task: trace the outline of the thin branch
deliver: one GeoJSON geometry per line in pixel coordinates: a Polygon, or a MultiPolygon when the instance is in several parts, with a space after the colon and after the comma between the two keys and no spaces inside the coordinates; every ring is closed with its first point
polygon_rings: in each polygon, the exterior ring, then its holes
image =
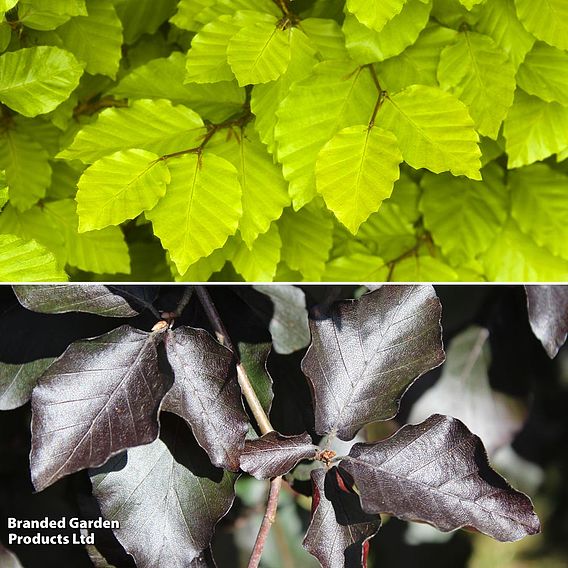
{"type": "Polygon", "coordinates": [[[244,367],[240,361],[237,363],[237,371],[238,381],[242,392],[250,408],[262,434],[265,434],[274,430],[256,394],[244,367]]]}
{"type": "Polygon", "coordinates": [[[225,327],[220,317],[209,293],[204,286],[196,286],[195,291],[208,319],[213,327],[216,336],[219,342],[224,345],[234,353],[240,363],[238,351],[235,348],[225,327]]]}
{"type": "MultiPolygon", "coordinates": [[[[205,286],[195,286],[196,293],[202,305],[219,341],[232,351],[237,358],[237,376],[242,393],[250,408],[262,434],[267,433],[274,430],[256,394],[244,367],[239,359],[239,355],[223,323],[208,291],[205,286]]],[[[262,523],[249,561],[248,568],[257,568],[271,527],[275,519],[278,503],[278,499],[282,483],[282,477],[277,477],[271,480],[267,504],[262,523]]]]}
{"type": "Polygon", "coordinates": [[[368,64],[367,66],[370,71],[371,76],[374,83],[376,87],[378,92],[382,94],[383,90],[380,84],[376,70],[373,64],[368,64]]]}
{"type": "Polygon", "coordinates": [[[174,312],[174,317],[176,318],[180,317],[185,308],[189,302],[192,295],[193,290],[191,286],[187,286],[184,291],[184,293],[177,306],[174,312]]]}
{"type": "Polygon", "coordinates": [[[258,535],[249,561],[248,568],[258,568],[264,547],[271,527],[274,522],[277,510],[278,498],[282,483],[282,477],[278,477],[271,480],[266,509],[258,535]]]}
{"type": "Polygon", "coordinates": [[[221,130],[227,129],[235,127],[243,128],[253,119],[253,115],[250,109],[250,105],[246,102],[244,106],[244,111],[242,115],[236,118],[232,118],[217,124],[207,124],[208,129],[200,144],[197,146],[168,154],[163,155],[156,161],[163,161],[189,154],[196,154],[201,155],[206,146],[217,132],[221,130]]]}

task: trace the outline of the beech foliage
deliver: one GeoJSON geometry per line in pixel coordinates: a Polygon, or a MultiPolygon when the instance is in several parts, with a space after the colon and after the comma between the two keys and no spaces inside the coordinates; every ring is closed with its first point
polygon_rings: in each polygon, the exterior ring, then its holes
{"type": "Polygon", "coordinates": [[[567,9],[564,0],[293,0],[143,0],[6,1],[0,4],[0,281],[209,281],[535,281],[560,282],[568,277],[567,225],[568,79],[567,9]]]}
{"type": "MultiPolygon", "coordinates": [[[[488,329],[473,326],[453,337],[446,349],[442,340],[443,305],[432,285],[419,285],[350,290],[357,298],[333,300],[345,294],[339,286],[315,289],[281,286],[268,295],[250,289],[210,288],[213,301],[219,300],[221,318],[239,341],[234,352],[218,341],[224,339],[203,301],[204,288],[193,294],[192,287],[103,286],[83,287],[57,284],[43,288],[15,285],[16,302],[2,324],[10,326],[15,313],[36,323],[21,332],[43,334],[45,342],[24,347],[15,333],[14,343],[4,340],[0,357],[0,410],[11,410],[31,402],[31,480],[39,492],[72,474],[90,476],[93,494],[105,519],[121,521],[114,533],[124,551],[133,557],[137,566],[207,564],[216,527],[232,508],[240,483],[252,477],[267,480],[282,475],[298,491],[297,483],[311,480],[312,490],[300,489],[312,498],[310,522],[302,546],[326,568],[365,566],[370,540],[381,528],[381,514],[427,523],[444,532],[470,528],[501,541],[515,541],[540,531],[540,523],[529,497],[513,488],[490,464],[484,441],[492,457],[497,447],[510,444],[526,419],[521,400],[509,400],[488,382],[488,329]],[[394,422],[402,395],[421,375],[442,365],[442,378],[415,403],[407,424],[394,422]],[[309,346],[302,342],[291,352],[289,335],[302,334],[302,327],[271,326],[271,317],[284,310],[295,315],[290,319],[310,326],[309,346]],[[276,427],[262,436],[242,378],[246,372],[256,396],[276,427]],[[70,317],[89,318],[100,334],[86,339],[65,323],[70,317]],[[373,435],[372,425],[390,424],[391,434],[373,435]],[[269,351],[271,333],[275,344],[286,345],[286,354],[269,351]],[[455,408],[458,417],[438,412],[437,401],[442,412],[455,408]],[[281,363],[269,368],[267,361],[274,355],[281,363]],[[453,387],[457,385],[463,396],[457,401],[453,387]],[[474,403],[480,414],[469,412],[474,403]]],[[[542,356],[553,358],[566,339],[566,325],[556,315],[566,303],[566,286],[526,289],[528,304],[524,324],[542,356]]]]}

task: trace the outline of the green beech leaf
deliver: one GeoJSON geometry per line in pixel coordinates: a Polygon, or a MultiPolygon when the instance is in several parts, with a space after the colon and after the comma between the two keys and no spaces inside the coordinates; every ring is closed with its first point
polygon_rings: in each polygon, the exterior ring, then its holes
{"type": "Polygon", "coordinates": [[[88,124],[79,131],[70,145],[56,156],[61,159],[71,160],[78,159],[86,163],[92,163],[119,150],[137,148],[163,155],[199,146],[200,139],[205,133],[203,122],[197,113],[182,105],[173,105],[168,100],[160,99],[155,100],[143,99],[133,101],[129,108],[112,108],[104,110],[94,123],[88,124]]]}
{"type": "Polygon", "coordinates": [[[515,0],[495,0],[484,3],[481,9],[479,20],[476,25],[476,29],[480,32],[491,37],[508,55],[515,69],[519,67],[525,56],[531,49],[535,41],[535,37],[525,29],[522,23],[518,19],[515,7],[515,0]]]}
{"type": "Polygon", "coordinates": [[[553,46],[563,49],[568,49],[568,4],[563,0],[515,0],[517,14],[524,27],[537,38],[553,46]]]}
{"type": "Polygon", "coordinates": [[[252,84],[266,83],[276,79],[286,71],[290,60],[290,30],[282,30],[275,21],[274,23],[258,23],[245,27],[235,34],[230,41],[227,50],[227,58],[240,86],[252,84]]]}
{"type": "Polygon", "coordinates": [[[154,0],[113,0],[116,11],[122,23],[125,42],[130,44],[135,42],[142,34],[154,34],[158,29],[168,18],[174,14],[178,0],[161,0],[159,3],[154,0]]]}
{"type": "Polygon", "coordinates": [[[355,280],[362,282],[382,282],[387,280],[390,272],[389,268],[380,257],[366,253],[357,253],[346,256],[338,257],[332,260],[327,264],[322,277],[322,281],[342,282],[347,282],[355,280]]]}
{"type": "Polygon", "coordinates": [[[17,4],[18,0],[0,0],[0,13],[6,12],[12,8],[17,4]]]}
{"type": "Polygon", "coordinates": [[[220,81],[230,81],[234,79],[234,74],[227,60],[227,47],[232,36],[241,29],[234,21],[234,18],[229,15],[224,15],[206,25],[196,34],[192,40],[191,48],[187,54],[186,77],[186,82],[207,83],[212,83],[220,81]]]}
{"type": "Polygon", "coordinates": [[[240,245],[240,241],[238,237],[230,237],[223,247],[215,250],[208,256],[200,259],[191,265],[185,273],[178,274],[174,264],[173,269],[176,281],[181,282],[205,282],[209,280],[213,274],[222,270],[224,266],[234,255],[240,245]]]}
{"type": "Polygon", "coordinates": [[[251,248],[242,241],[230,259],[236,271],[248,282],[271,282],[275,276],[278,264],[280,261],[282,244],[277,225],[273,223],[268,231],[258,236],[252,244],[251,248]]]}
{"type": "Polygon", "coordinates": [[[6,179],[9,189],[9,195],[11,204],[22,211],[28,209],[45,196],[47,189],[50,184],[52,171],[48,159],[48,153],[42,148],[40,144],[22,132],[17,128],[13,129],[9,128],[0,135],[0,169],[5,170],[6,179]]]}
{"type": "Polygon", "coordinates": [[[302,21],[302,29],[323,60],[346,60],[350,58],[345,45],[345,38],[341,28],[335,20],[325,18],[311,17],[302,21]]]}
{"type": "Polygon", "coordinates": [[[458,37],[457,41],[442,51],[438,69],[438,79],[442,88],[451,92],[466,104],[479,132],[491,138],[496,138],[501,124],[513,102],[515,87],[515,69],[505,53],[487,36],[473,32],[463,32],[458,37]]]}
{"type": "Polygon", "coordinates": [[[537,164],[510,172],[509,182],[511,187],[512,215],[517,222],[521,230],[532,237],[538,245],[546,248],[553,254],[568,260],[568,203],[567,198],[568,176],[558,172],[543,164],[537,164]]]}
{"type": "Polygon", "coordinates": [[[0,282],[29,282],[64,281],[68,279],[65,273],[60,267],[54,255],[34,240],[26,241],[14,235],[0,234],[0,282]]]}
{"type": "Polygon", "coordinates": [[[211,83],[222,81],[231,81],[236,78],[227,59],[227,52],[230,41],[241,29],[256,23],[265,23],[274,24],[275,20],[271,15],[246,9],[248,10],[240,10],[233,14],[225,14],[205,24],[192,40],[190,49],[187,55],[186,70],[186,82],[211,83]]]}
{"type": "Polygon", "coordinates": [[[142,212],[153,208],[166,191],[166,186],[171,180],[167,165],[154,153],[137,149],[117,152],[96,162],[85,170],[78,183],[78,191],[76,197],[79,220],[79,232],[101,229],[111,225],[117,225],[126,220],[134,218],[142,212]]]}
{"type": "Polygon", "coordinates": [[[449,259],[459,265],[487,250],[507,219],[509,204],[509,194],[504,184],[502,170],[493,163],[482,170],[483,180],[479,182],[445,175],[426,174],[420,183],[424,191],[420,206],[423,213],[425,226],[431,233],[435,242],[449,259]]]}
{"type": "Polygon", "coordinates": [[[518,70],[517,79],[518,84],[525,92],[538,97],[548,102],[558,102],[565,106],[568,105],[568,53],[539,41],[528,54],[518,70]]]}
{"type": "Polygon", "coordinates": [[[315,47],[305,33],[305,22],[303,22],[303,30],[296,28],[290,29],[290,47],[291,53],[290,62],[286,71],[276,80],[269,83],[255,85],[252,92],[251,101],[251,110],[256,116],[255,127],[259,133],[261,139],[268,147],[269,152],[274,153],[276,146],[274,137],[275,125],[274,118],[280,105],[288,94],[292,84],[309,76],[313,67],[317,63],[315,47]]]}
{"type": "Polygon", "coordinates": [[[535,41],[534,36],[526,30],[517,17],[514,0],[492,0],[484,3],[481,9],[479,21],[476,26],[477,30],[482,33],[491,37],[508,55],[515,69],[519,67],[525,56],[531,49],[535,41]]]}
{"type": "Polygon", "coordinates": [[[272,22],[277,18],[281,17],[282,13],[278,6],[271,0],[215,0],[209,2],[200,9],[198,7],[207,0],[198,0],[195,2],[192,0],[182,0],[182,4],[180,4],[180,12],[183,7],[186,13],[193,12],[195,17],[189,16],[192,21],[188,24],[180,18],[178,21],[177,14],[173,19],[174,23],[180,21],[180,27],[199,32],[204,26],[223,15],[242,15],[243,11],[254,12],[257,16],[261,15],[266,19],[270,18],[272,22]],[[185,4],[192,3],[194,6],[182,6],[185,4]]]}
{"type": "Polygon", "coordinates": [[[482,258],[483,265],[488,278],[493,281],[510,282],[566,282],[568,278],[568,260],[555,256],[545,248],[539,246],[533,238],[521,231],[517,223],[512,218],[504,227],[482,258]]]}
{"type": "Polygon", "coordinates": [[[504,123],[504,134],[506,150],[508,155],[508,167],[513,168],[528,165],[562,151],[568,146],[568,108],[555,102],[548,103],[535,96],[528,95],[524,91],[517,89],[514,102],[504,123]]]}
{"type": "Polygon", "coordinates": [[[154,59],[130,72],[113,88],[109,92],[118,97],[125,97],[131,99],[168,99],[173,103],[185,104],[197,112],[204,118],[214,121],[223,121],[240,110],[245,98],[244,89],[240,89],[235,81],[201,85],[191,84],[185,85],[185,56],[178,52],[173,52],[169,57],[154,59]]]}
{"type": "Polygon", "coordinates": [[[79,219],[76,213],[76,204],[71,198],[47,203],[44,207],[44,211],[53,224],[63,235],[65,243],[65,263],[85,271],[103,274],[130,273],[130,260],[127,246],[121,230],[117,227],[108,227],[103,229],[81,233],[78,232],[79,219]]]}
{"type": "Polygon", "coordinates": [[[71,53],[57,47],[49,46],[40,46],[21,49],[0,55],[0,76],[2,80],[0,87],[0,101],[21,114],[32,117],[52,111],[65,100],[76,87],[83,72],[83,68],[71,53]]]}
{"type": "Polygon", "coordinates": [[[415,43],[404,50],[401,54],[382,61],[376,67],[381,86],[388,91],[393,93],[415,84],[425,85],[434,87],[438,86],[437,75],[437,70],[442,49],[451,42],[457,34],[456,30],[436,25],[429,25],[420,34],[415,43]]]}
{"type": "Polygon", "coordinates": [[[241,198],[242,192],[236,168],[228,161],[213,154],[198,155],[190,154],[167,161],[172,176],[166,194],[154,209],[146,213],[146,217],[152,221],[155,233],[168,251],[178,270],[182,274],[194,263],[224,245],[228,237],[235,233],[242,213],[241,198]]]}
{"type": "Polygon", "coordinates": [[[100,73],[115,79],[122,54],[121,50],[122,40],[122,26],[111,0],[90,0],[88,8],[88,16],[78,16],[71,19],[57,30],[57,34],[61,37],[64,47],[73,53],[79,61],[85,63],[87,71],[92,74],[100,73]]]}
{"type": "Polygon", "coordinates": [[[448,171],[455,175],[465,175],[473,179],[480,179],[479,169],[481,152],[477,144],[479,139],[465,106],[452,95],[435,88],[417,85],[410,87],[388,98],[380,109],[377,119],[377,124],[393,132],[397,138],[404,160],[414,168],[424,167],[436,173],[448,171]]]}
{"type": "Polygon", "coordinates": [[[416,255],[402,260],[396,263],[391,274],[391,281],[400,282],[451,282],[459,280],[458,275],[455,270],[442,260],[434,257],[421,255],[416,255]]]}
{"type": "Polygon", "coordinates": [[[392,19],[401,12],[408,0],[386,0],[382,1],[376,0],[346,0],[346,6],[347,10],[356,16],[359,21],[368,27],[377,31],[381,31],[387,22],[392,19]]]}
{"type": "Polygon", "coordinates": [[[22,0],[18,5],[18,19],[27,27],[38,30],[53,30],[69,20],[72,16],[87,16],[87,9],[85,0],[22,0]]]}
{"type": "Polygon", "coordinates": [[[269,230],[272,222],[280,217],[284,208],[290,204],[287,185],[282,175],[281,167],[274,163],[265,146],[261,143],[255,130],[254,123],[250,123],[244,128],[231,132],[229,137],[226,133],[221,133],[214,138],[208,148],[217,155],[227,160],[234,165],[238,172],[242,191],[242,200],[243,214],[239,223],[239,230],[244,242],[249,248],[253,247],[256,239],[269,230]]]}
{"type": "Polygon", "coordinates": [[[24,240],[34,240],[54,254],[61,265],[65,264],[65,243],[59,227],[53,223],[44,210],[40,205],[36,205],[22,212],[17,209],[9,203],[3,210],[0,216],[0,233],[13,234],[18,236],[24,240]]]}
{"type": "Polygon", "coordinates": [[[169,20],[178,27],[187,30],[196,32],[200,30],[201,24],[197,19],[200,12],[214,4],[216,0],[179,0],[176,13],[169,20]]]}
{"type": "Polygon", "coordinates": [[[421,0],[406,0],[401,12],[388,21],[380,31],[376,31],[362,24],[356,17],[347,15],[342,28],[346,38],[346,46],[352,58],[362,64],[370,63],[384,60],[399,54],[406,48],[414,43],[428,22],[432,3],[429,1],[425,3],[421,0]]]}
{"type": "Polygon", "coordinates": [[[307,281],[319,281],[324,270],[332,244],[333,223],[330,217],[323,210],[312,203],[295,212],[290,209],[286,209],[278,223],[282,244],[281,258],[292,270],[296,270],[302,273],[307,281]]]}
{"type": "Polygon", "coordinates": [[[346,128],[337,133],[320,151],[316,165],[316,182],[318,192],[322,194],[327,206],[332,210],[340,221],[354,234],[371,213],[378,210],[383,200],[391,195],[394,183],[399,177],[399,165],[402,160],[396,137],[392,133],[377,127],[370,127],[363,125],[346,128]]]}
{"type": "Polygon", "coordinates": [[[290,183],[290,192],[295,208],[301,207],[315,196],[315,183],[314,168],[319,151],[336,132],[345,127],[369,122],[378,94],[370,73],[349,61],[324,61],[316,66],[309,77],[292,85],[290,92],[279,108],[275,136],[278,146],[278,160],[282,163],[284,176],[290,183]]]}

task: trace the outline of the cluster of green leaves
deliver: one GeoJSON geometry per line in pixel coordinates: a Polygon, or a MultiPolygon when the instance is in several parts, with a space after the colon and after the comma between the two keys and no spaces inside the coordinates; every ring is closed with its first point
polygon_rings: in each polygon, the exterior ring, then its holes
{"type": "Polygon", "coordinates": [[[0,24],[0,171],[0,280],[124,279],[128,280],[367,281],[564,281],[568,276],[568,39],[568,6],[564,0],[217,0],[0,0],[5,19],[0,24]]]}

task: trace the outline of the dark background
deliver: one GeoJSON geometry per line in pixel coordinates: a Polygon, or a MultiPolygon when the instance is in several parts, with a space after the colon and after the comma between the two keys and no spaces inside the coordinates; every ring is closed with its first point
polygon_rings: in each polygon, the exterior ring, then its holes
{"type": "MultiPolygon", "coordinates": [[[[372,541],[370,566],[387,568],[430,567],[449,568],[503,566],[519,568],[568,566],[568,494],[565,481],[568,477],[568,358],[565,347],[552,362],[529,328],[524,290],[521,286],[452,285],[436,287],[443,306],[444,343],[474,322],[489,328],[492,353],[490,376],[493,388],[520,398],[530,403],[529,417],[512,445],[519,455],[543,469],[543,481],[536,494],[531,494],[543,525],[543,535],[524,540],[522,545],[497,544],[497,548],[485,550],[488,539],[457,530],[448,542],[407,545],[405,539],[406,523],[391,518],[372,541]],[[506,550],[512,563],[504,564],[499,554],[506,550]]],[[[30,408],[28,404],[21,408],[0,413],[0,541],[7,545],[7,517],[27,518],[94,517],[99,515],[96,503],[90,496],[90,483],[86,472],[80,472],[61,480],[38,494],[34,494],[29,475],[30,427],[30,408]]],[[[61,354],[69,343],[77,339],[99,335],[128,321],[85,314],[42,315],[21,308],[9,286],[0,286],[0,361],[8,363],[22,362],[61,354]]],[[[289,356],[271,354],[268,367],[274,380],[275,400],[271,418],[276,429],[287,434],[314,431],[309,388],[298,366],[305,350],[289,356]]],[[[267,327],[273,312],[271,301],[248,286],[216,286],[209,289],[234,342],[263,342],[271,340],[267,327]]],[[[94,565],[83,546],[13,546],[12,550],[26,568],[89,567],[94,565]]],[[[238,497],[234,507],[218,526],[213,549],[219,568],[238,566],[247,553],[239,548],[235,532],[250,512],[238,497]]],[[[303,286],[310,309],[320,309],[334,300],[362,292],[357,286],[303,286]]],[[[96,531],[96,543],[111,564],[118,568],[134,566],[109,531],[96,531]]],[[[403,424],[413,403],[441,375],[439,368],[419,379],[404,397],[396,426],[403,424]]],[[[160,310],[173,310],[183,292],[182,286],[154,287],[158,295],[154,305],[160,310]]],[[[192,298],[179,322],[208,329],[209,325],[196,299],[192,298]]],[[[157,320],[146,312],[127,323],[148,331],[157,320]]],[[[309,513],[299,506],[296,517],[307,527],[309,513]]],[[[290,567],[290,559],[270,559],[270,566],[290,567]]],[[[308,484],[296,483],[294,487],[298,494],[309,493],[308,484]]]]}

